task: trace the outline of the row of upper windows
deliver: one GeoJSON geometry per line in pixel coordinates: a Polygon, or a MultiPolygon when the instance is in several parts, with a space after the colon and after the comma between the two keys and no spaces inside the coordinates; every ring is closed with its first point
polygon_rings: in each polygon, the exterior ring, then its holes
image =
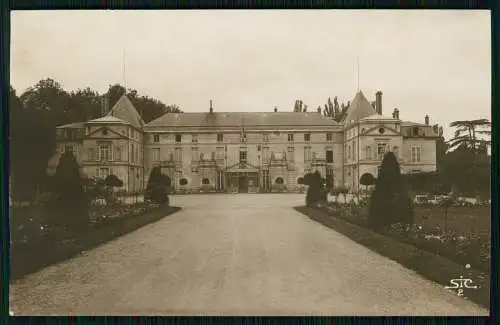
{"type": "MultiPolygon", "coordinates": [[[[160,143],[160,134],[152,134],[153,143],[160,143]]],[[[175,143],[182,143],[183,138],[181,134],[175,134],[175,143]]],[[[287,139],[289,142],[293,142],[295,138],[295,133],[287,133],[287,139]]],[[[311,133],[307,133],[303,135],[303,139],[306,143],[311,141],[311,133]]],[[[217,142],[224,142],[224,134],[218,133],[216,136],[217,142]]],[[[269,134],[265,132],[262,136],[263,142],[269,142],[269,134]]],[[[333,133],[329,132],[326,135],[326,141],[333,141],[333,133]]],[[[198,135],[192,133],[191,142],[196,143],[198,142],[198,135]]],[[[246,138],[246,134],[242,133],[240,139],[241,137],[241,142],[245,142],[246,138]]],[[[280,135],[280,132],[275,132],[274,135],[280,135]]]]}
{"type": "MultiPolygon", "coordinates": [[[[262,159],[264,161],[284,158],[292,162],[295,162],[295,147],[288,147],[286,152],[274,152],[269,150],[269,147],[264,147],[261,154],[258,154],[262,159]]],[[[226,151],[220,150],[224,148],[219,148],[215,151],[210,152],[210,154],[205,157],[205,153],[199,152],[198,148],[192,148],[191,153],[191,161],[202,161],[207,159],[212,160],[222,160],[227,159],[226,151]]],[[[315,159],[318,159],[318,152],[311,152],[311,147],[307,146],[304,149],[304,162],[308,162],[315,159]]],[[[161,161],[161,148],[152,148],[152,160],[156,162],[161,161]]],[[[333,150],[325,150],[324,160],[328,163],[333,163],[333,150]]],[[[240,161],[246,161],[248,156],[248,151],[243,149],[239,151],[240,161]]],[[[182,160],[182,148],[177,148],[175,152],[175,160],[182,160]]],[[[169,160],[174,160],[174,153],[170,152],[167,156],[169,160]]]]}

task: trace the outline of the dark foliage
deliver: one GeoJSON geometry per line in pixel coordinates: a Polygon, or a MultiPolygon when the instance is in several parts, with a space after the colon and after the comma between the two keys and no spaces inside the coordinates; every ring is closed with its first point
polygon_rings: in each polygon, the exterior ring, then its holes
{"type": "Polygon", "coordinates": [[[59,223],[68,227],[73,230],[77,230],[87,225],[88,217],[88,201],[83,188],[82,180],[80,175],[79,166],[74,156],[70,152],[66,152],[61,157],[58,164],[54,178],[54,185],[53,192],[55,195],[55,201],[54,208],[52,212],[56,219],[54,223],[59,223]]]}
{"type": "Polygon", "coordinates": [[[13,88],[11,86],[9,96],[10,158],[11,194],[14,201],[33,201],[38,193],[42,191],[46,186],[47,181],[46,168],[49,159],[55,151],[55,125],[52,121],[52,115],[50,111],[44,110],[31,110],[24,107],[22,101],[17,97],[13,88]]]}
{"type": "Polygon", "coordinates": [[[360,184],[366,186],[370,186],[375,184],[375,177],[370,173],[365,173],[361,176],[360,180],[360,184]]]}
{"type": "Polygon", "coordinates": [[[413,208],[412,201],[405,186],[400,170],[400,166],[392,152],[388,152],[383,159],[379,176],[376,181],[375,188],[370,199],[368,222],[373,229],[380,229],[386,226],[397,223],[413,224],[413,208]]]}
{"type": "Polygon", "coordinates": [[[310,207],[314,207],[318,202],[325,202],[327,199],[327,192],[324,187],[324,181],[318,170],[313,173],[309,173],[304,176],[303,180],[305,185],[308,185],[306,196],[306,206],[310,207]]]}
{"type": "Polygon", "coordinates": [[[122,187],[123,185],[123,181],[119,179],[116,175],[112,174],[108,175],[104,181],[104,182],[106,186],[117,187],[122,187]]]}
{"type": "Polygon", "coordinates": [[[151,172],[145,194],[145,200],[151,200],[159,204],[169,204],[168,192],[170,185],[170,180],[168,176],[162,173],[160,167],[154,167],[151,172]]]}

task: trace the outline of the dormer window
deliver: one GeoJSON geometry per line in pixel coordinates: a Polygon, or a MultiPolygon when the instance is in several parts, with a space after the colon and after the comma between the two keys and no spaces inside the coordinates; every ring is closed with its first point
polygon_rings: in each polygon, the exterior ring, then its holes
{"type": "Polygon", "coordinates": [[[419,128],[417,127],[413,127],[412,131],[413,135],[414,136],[418,136],[419,134],[419,128]]]}

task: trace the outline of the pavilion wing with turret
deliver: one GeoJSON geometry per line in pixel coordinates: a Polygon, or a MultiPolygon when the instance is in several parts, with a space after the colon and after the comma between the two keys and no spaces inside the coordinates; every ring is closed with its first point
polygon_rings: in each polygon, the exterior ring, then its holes
{"type": "Polygon", "coordinates": [[[132,192],[144,191],[151,170],[158,166],[168,178],[172,187],[177,193],[207,191],[234,192],[266,192],[299,191],[304,188],[297,180],[307,172],[320,171],[329,187],[343,185],[352,190],[358,190],[360,176],[367,172],[376,177],[384,154],[389,151],[394,152],[401,165],[402,172],[436,171],[436,146],[437,130],[429,125],[429,117],[425,116],[425,123],[400,121],[399,110],[395,109],[390,117],[382,113],[382,92],[376,92],[374,107],[360,90],[356,95],[340,123],[317,112],[253,112],[240,113],[215,111],[211,104],[207,112],[189,113],[168,113],[146,124],[126,95],[122,96],[109,112],[103,112],[103,117],[85,122],[57,127],[58,151],[49,164],[49,172],[54,172],[60,153],[71,149],[81,166],[82,174],[90,178],[104,178],[110,174],[116,174],[124,183],[123,191],[132,192]]]}

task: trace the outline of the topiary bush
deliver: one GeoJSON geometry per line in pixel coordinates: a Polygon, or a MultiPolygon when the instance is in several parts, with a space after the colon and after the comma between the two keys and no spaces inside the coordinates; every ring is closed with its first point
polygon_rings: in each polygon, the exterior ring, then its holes
{"type": "Polygon", "coordinates": [[[71,152],[66,152],[61,156],[54,176],[53,191],[55,196],[55,200],[50,213],[53,213],[57,223],[62,226],[71,231],[77,231],[88,226],[88,215],[89,201],[83,189],[83,183],[80,172],[79,166],[75,158],[71,152]]]}
{"type": "Polygon", "coordinates": [[[304,176],[304,184],[308,186],[306,197],[306,207],[315,207],[318,203],[327,201],[327,195],[328,193],[324,187],[324,182],[318,170],[313,173],[309,173],[304,176]]]}
{"type": "Polygon", "coordinates": [[[380,230],[387,226],[397,223],[409,224],[413,224],[414,217],[412,200],[409,196],[402,177],[399,164],[395,156],[392,152],[388,152],[383,159],[379,175],[376,181],[375,188],[370,199],[369,206],[368,223],[371,228],[376,230],[380,230]]]}
{"type": "Polygon", "coordinates": [[[168,193],[170,185],[170,180],[168,176],[161,173],[160,167],[154,167],[150,174],[148,182],[145,193],[145,200],[154,202],[162,205],[167,204],[168,206],[169,202],[168,193]]]}

